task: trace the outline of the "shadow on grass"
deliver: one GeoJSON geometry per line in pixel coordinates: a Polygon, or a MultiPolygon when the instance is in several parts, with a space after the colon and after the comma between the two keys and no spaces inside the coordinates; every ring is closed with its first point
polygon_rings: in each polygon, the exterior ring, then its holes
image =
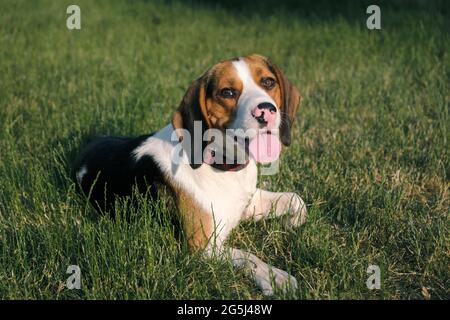
{"type": "MultiPolygon", "coordinates": [[[[237,16],[249,16],[258,15],[263,17],[273,15],[282,12],[289,15],[294,15],[300,19],[317,21],[318,20],[329,21],[338,18],[342,18],[350,22],[357,21],[365,21],[367,16],[366,11],[367,7],[374,3],[384,10],[394,13],[425,13],[429,14],[438,13],[445,15],[450,14],[450,2],[441,0],[435,1],[403,0],[380,0],[375,2],[371,0],[342,0],[338,1],[324,0],[266,0],[256,1],[224,0],[213,1],[203,0],[192,0],[183,3],[194,8],[205,9],[224,9],[237,16]]],[[[169,5],[173,1],[166,1],[169,5]]]]}

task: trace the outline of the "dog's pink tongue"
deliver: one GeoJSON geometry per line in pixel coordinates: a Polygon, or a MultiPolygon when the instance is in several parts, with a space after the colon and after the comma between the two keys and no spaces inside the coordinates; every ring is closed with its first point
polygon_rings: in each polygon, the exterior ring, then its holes
{"type": "Polygon", "coordinates": [[[256,161],[263,164],[272,162],[276,161],[279,157],[281,152],[281,144],[278,138],[274,135],[265,133],[261,133],[251,140],[249,144],[249,150],[252,155],[256,161]]]}

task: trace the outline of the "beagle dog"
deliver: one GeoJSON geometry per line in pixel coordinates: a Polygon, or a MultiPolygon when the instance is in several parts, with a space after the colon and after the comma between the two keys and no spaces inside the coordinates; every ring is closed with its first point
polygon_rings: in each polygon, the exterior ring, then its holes
{"type": "Polygon", "coordinates": [[[304,202],[297,194],[289,192],[271,192],[257,188],[258,167],[257,162],[262,155],[251,151],[253,142],[259,138],[267,143],[268,139],[274,142],[262,147],[272,149],[276,159],[282,144],[288,146],[291,141],[291,127],[301,99],[299,91],[293,86],[280,69],[264,56],[254,54],[220,62],[209,69],[189,87],[178,108],[173,114],[171,123],[155,133],[134,138],[116,137],[101,137],[91,141],[75,160],[74,166],[75,180],[99,211],[113,211],[116,196],[130,196],[135,188],[140,192],[157,196],[158,187],[162,185],[170,190],[176,204],[178,217],[189,246],[193,250],[202,250],[208,257],[229,256],[235,266],[246,268],[264,295],[272,295],[275,289],[297,288],[297,280],[284,271],[267,264],[254,255],[239,249],[225,247],[224,243],[230,233],[243,219],[258,219],[274,216],[288,215],[287,223],[293,227],[303,224],[306,216],[306,207],[304,202]],[[228,149],[240,152],[242,160],[238,162],[234,153],[230,157],[228,149]],[[219,140],[225,141],[225,148],[213,144],[219,140]],[[231,140],[228,131],[232,131],[236,134],[231,140]],[[216,132],[211,137],[207,130],[216,132]]]}

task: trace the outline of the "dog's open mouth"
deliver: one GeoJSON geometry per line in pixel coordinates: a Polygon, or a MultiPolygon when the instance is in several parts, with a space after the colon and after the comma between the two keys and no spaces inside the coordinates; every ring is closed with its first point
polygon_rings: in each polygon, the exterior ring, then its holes
{"type": "Polygon", "coordinates": [[[211,142],[207,147],[204,154],[204,162],[220,169],[235,169],[239,170],[247,165],[250,157],[259,163],[265,164],[273,162],[279,158],[281,151],[281,144],[278,136],[267,130],[263,131],[261,130],[251,139],[247,137],[242,137],[227,135],[225,135],[221,145],[215,141],[211,142]]]}

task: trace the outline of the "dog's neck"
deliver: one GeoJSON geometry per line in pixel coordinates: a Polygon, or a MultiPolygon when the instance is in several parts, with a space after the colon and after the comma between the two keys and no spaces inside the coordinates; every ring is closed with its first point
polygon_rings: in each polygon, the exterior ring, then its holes
{"type": "Polygon", "coordinates": [[[246,168],[249,163],[249,160],[248,160],[243,164],[238,163],[226,164],[228,163],[218,164],[214,163],[210,164],[213,168],[224,171],[239,171],[245,168],[246,168]]]}
{"type": "Polygon", "coordinates": [[[207,148],[210,149],[206,151],[206,158],[204,163],[211,166],[216,169],[223,171],[239,171],[247,167],[249,163],[249,159],[248,140],[245,140],[244,145],[229,141],[227,145],[231,145],[235,152],[233,154],[233,158],[227,157],[227,151],[220,152],[221,148],[214,147],[214,143],[210,144],[207,148]],[[234,159],[231,161],[229,160],[234,159]]]}

